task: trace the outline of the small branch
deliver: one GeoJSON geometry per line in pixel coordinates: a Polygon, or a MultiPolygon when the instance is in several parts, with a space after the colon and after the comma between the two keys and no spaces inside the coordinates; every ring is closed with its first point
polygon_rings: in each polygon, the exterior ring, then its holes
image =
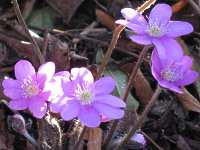
{"type": "Polygon", "coordinates": [[[87,128],[88,127],[84,126],[80,135],[77,143],[76,144],[75,143],[74,150],[78,150],[81,142],[83,138],[87,128]]]}
{"type": "Polygon", "coordinates": [[[143,124],[146,118],[152,107],[156,101],[158,97],[161,92],[162,89],[158,86],[154,94],[149,102],[145,108],[145,109],[138,120],[128,133],[120,143],[116,149],[116,150],[120,150],[124,144],[127,144],[130,139],[135,133],[143,124]]]}
{"type": "MultiPolygon", "coordinates": [[[[145,46],[141,52],[135,66],[133,68],[130,76],[129,79],[127,86],[125,90],[125,92],[122,99],[126,102],[127,100],[127,98],[129,94],[129,92],[132,86],[132,83],[136,76],[138,69],[139,68],[141,64],[143,59],[150,47],[151,46],[145,46]]],[[[112,136],[116,129],[119,122],[119,120],[115,120],[117,121],[114,121],[111,127],[110,131],[104,141],[105,142],[104,145],[105,150],[106,148],[107,147],[109,143],[112,138],[112,136]]]]}
{"type": "MultiPolygon", "coordinates": [[[[109,43],[108,42],[97,39],[96,39],[93,37],[83,36],[79,34],[74,34],[69,32],[77,31],[77,29],[64,31],[53,29],[54,30],[49,30],[49,33],[54,34],[58,34],[65,35],[69,36],[73,38],[80,38],[82,40],[86,40],[94,43],[99,44],[103,46],[109,46],[109,43]]],[[[115,50],[126,54],[132,56],[136,58],[139,58],[139,55],[131,51],[125,50],[122,48],[118,46],[117,47],[116,45],[115,50]]],[[[46,30],[42,28],[35,27],[31,26],[33,27],[29,27],[32,29],[43,32],[46,32],[46,30]]],[[[92,31],[99,31],[102,29],[98,29],[94,28],[96,29],[92,29],[92,31]]],[[[148,59],[144,58],[143,60],[148,63],[149,61],[148,59]]]]}
{"type": "Polygon", "coordinates": [[[200,7],[197,5],[199,4],[197,4],[192,0],[188,0],[188,1],[191,6],[196,12],[200,17],[200,7]]]}
{"type": "Polygon", "coordinates": [[[40,62],[40,64],[44,63],[44,59],[41,52],[39,47],[37,43],[34,38],[33,39],[26,24],[21,13],[17,0],[12,0],[14,7],[15,12],[17,16],[19,22],[23,27],[30,41],[33,43],[34,47],[34,52],[35,54],[38,58],[40,62]]]}

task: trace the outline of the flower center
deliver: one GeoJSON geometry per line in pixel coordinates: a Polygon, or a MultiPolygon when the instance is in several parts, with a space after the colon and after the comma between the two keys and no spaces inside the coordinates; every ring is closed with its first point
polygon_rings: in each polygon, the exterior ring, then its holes
{"type": "Polygon", "coordinates": [[[168,25],[167,23],[163,23],[161,22],[156,18],[157,19],[149,20],[149,24],[148,31],[147,31],[150,36],[155,37],[160,37],[164,35],[166,33],[168,25]]]}
{"type": "Polygon", "coordinates": [[[149,29],[149,34],[154,37],[159,37],[163,35],[161,30],[159,26],[151,26],[149,29]]]}
{"type": "Polygon", "coordinates": [[[92,100],[93,96],[91,92],[87,91],[82,91],[80,95],[80,98],[81,104],[86,105],[93,103],[92,102],[92,100]]]}
{"type": "Polygon", "coordinates": [[[33,96],[38,95],[39,91],[40,91],[38,86],[30,80],[24,80],[23,85],[22,83],[22,88],[24,91],[24,95],[25,97],[29,97],[33,96]]]}
{"type": "Polygon", "coordinates": [[[179,80],[183,79],[183,73],[180,66],[171,66],[169,67],[168,67],[162,70],[161,73],[161,77],[165,80],[169,81],[170,82],[175,82],[179,80]]]}

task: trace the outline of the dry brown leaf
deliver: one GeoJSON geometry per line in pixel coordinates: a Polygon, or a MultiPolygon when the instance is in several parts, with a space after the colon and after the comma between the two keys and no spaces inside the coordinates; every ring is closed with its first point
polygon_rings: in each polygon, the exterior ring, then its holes
{"type": "Polygon", "coordinates": [[[114,30],[115,28],[115,22],[114,18],[107,14],[103,11],[99,9],[96,9],[96,15],[98,20],[104,25],[111,30],[114,30]]]}
{"type": "Polygon", "coordinates": [[[135,79],[133,83],[134,87],[136,91],[136,94],[140,99],[144,105],[148,104],[148,103],[151,98],[153,94],[153,91],[149,83],[144,76],[140,69],[139,68],[135,79]]]}
{"type": "Polygon", "coordinates": [[[188,2],[188,0],[180,0],[173,5],[172,6],[173,13],[176,13],[183,9],[187,4],[188,2]]]}
{"type": "MultiPolygon", "coordinates": [[[[135,89],[137,97],[139,97],[139,99],[144,105],[148,104],[148,103],[151,98],[153,94],[153,91],[149,83],[145,77],[144,76],[140,69],[139,68],[135,79],[133,82],[133,85],[135,89]]],[[[123,65],[121,68],[121,69],[129,74],[130,74],[134,65],[132,64],[134,63],[130,63],[123,65]]]]}
{"type": "Polygon", "coordinates": [[[0,150],[4,150],[5,149],[6,150],[7,148],[6,143],[5,145],[5,141],[6,141],[4,136],[2,135],[0,135],[0,150]]]}
{"type": "Polygon", "coordinates": [[[135,49],[142,49],[142,46],[131,41],[126,39],[119,39],[118,44],[117,42],[117,46],[125,51],[129,51],[129,52],[134,50],[135,49]]]}
{"type": "Polygon", "coordinates": [[[102,130],[99,128],[87,128],[85,133],[84,138],[86,140],[88,140],[87,147],[88,150],[101,150],[102,138],[102,130]]]}
{"type": "Polygon", "coordinates": [[[70,21],[72,17],[75,13],[78,8],[84,0],[46,0],[46,2],[60,14],[63,18],[66,23],[70,23],[68,22],[70,21]]]}
{"type": "Polygon", "coordinates": [[[178,99],[182,104],[185,108],[191,111],[199,112],[200,114],[200,102],[193,96],[185,89],[184,88],[184,93],[182,94],[176,94],[176,95],[178,99]]]}

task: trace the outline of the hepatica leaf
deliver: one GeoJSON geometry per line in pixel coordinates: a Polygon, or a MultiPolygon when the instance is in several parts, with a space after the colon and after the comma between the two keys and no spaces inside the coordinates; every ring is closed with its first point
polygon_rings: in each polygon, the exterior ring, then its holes
{"type": "Polygon", "coordinates": [[[34,10],[31,14],[27,21],[28,21],[28,25],[30,25],[36,27],[45,28],[52,29],[54,24],[53,22],[54,20],[55,14],[51,8],[45,7],[46,8],[38,9],[34,10]]]}
{"type": "MultiPolygon", "coordinates": [[[[112,66],[113,67],[109,67],[105,70],[104,74],[107,75],[112,76],[115,81],[116,81],[116,90],[114,92],[115,95],[121,97],[123,97],[123,95],[125,91],[125,89],[127,85],[128,80],[128,76],[125,73],[118,69],[112,66]]],[[[136,109],[138,108],[139,104],[135,98],[133,97],[131,93],[130,92],[128,98],[127,109],[130,110],[136,109]]]]}

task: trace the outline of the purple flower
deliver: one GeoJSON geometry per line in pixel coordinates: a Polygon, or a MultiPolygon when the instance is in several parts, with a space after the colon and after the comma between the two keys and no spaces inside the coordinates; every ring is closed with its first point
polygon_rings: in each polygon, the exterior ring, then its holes
{"type": "Polygon", "coordinates": [[[101,121],[101,117],[104,116],[110,119],[118,119],[123,118],[124,112],[121,108],[125,108],[125,103],[120,99],[110,94],[115,88],[115,81],[110,77],[104,77],[94,82],[94,79],[91,73],[88,69],[81,67],[83,68],[73,68],[71,71],[71,81],[66,81],[68,80],[63,81],[62,86],[64,92],[64,96],[56,103],[51,103],[51,109],[55,112],[60,112],[62,118],[67,121],[72,119],[76,117],[80,120],[82,124],[86,125],[88,127],[96,127],[100,125],[101,121]]]}
{"type": "Polygon", "coordinates": [[[151,67],[152,73],[154,77],[158,82],[160,86],[164,87],[178,93],[182,93],[182,92],[181,88],[186,85],[188,85],[194,82],[198,77],[198,73],[194,71],[192,71],[192,60],[189,56],[185,56],[181,53],[175,53],[179,51],[172,50],[174,51],[170,53],[169,53],[165,59],[160,59],[156,50],[155,48],[154,50],[151,57],[152,65],[151,67]]]}
{"type": "Polygon", "coordinates": [[[38,72],[36,73],[34,68],[31,63],[25,60],[21,60],[16,63],[15,68],[15,74],[16,80],[7,77],[3,80],[2,84],[4,89],[4,94],[12,100],[9,102],[9,106],[11,109],[18,110],[23,110],[28,108],[33,115],[37,118],[42,118],[45,114],[47,110],[47,102],[49,99],[51,92],[47,90],[49,85],[48,83],[50,82],[55,72],[55,67],[54,63],[50,62],[48,62],[40,66],[38,72]]]}
{"type": "Polygon", "coordinates": [[[143,145],[143,148],[146,144],[146,141],[144,136],[142,135],[144,134],[136,133],[131,137],[131,141],[134,141],[143,145]]]}
{"type": "Polygon", "coordinates": [[[125,26],[132,30],[135,34],[129,36],[130,39],[136,43],[146,45],[153,44],[155,45],[157,50],[160,57],[160,58],[164,58],[167,54],[166,54],[164,49],[168,49],[167,45],[176,45],[178,44],[174,38],[191,33],[193,30],[193,28],[191,24],[186,22],[180,21],[170,21],[170,17],[172,16],[172,10],[170,6],[166,4],[157,4],[151,11],[147,22],[144,17],[135,10],[130,8],[125,8],[121,10],[122,15],[124,16],[125,20],[120,19],[115,22],[118,24],[120,24],[125,26]]]}

